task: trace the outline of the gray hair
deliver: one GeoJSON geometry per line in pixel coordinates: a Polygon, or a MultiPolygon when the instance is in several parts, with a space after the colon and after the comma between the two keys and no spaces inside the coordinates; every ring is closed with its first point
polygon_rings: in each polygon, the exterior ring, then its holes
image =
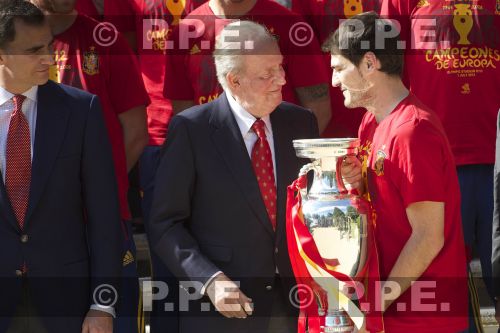
{"type": "Polygon", "coordinates": [[[215,48],[213,54],[215,65],[217,78],[223,89],[228,90],[226,75],[231,72],[238,73],[242,68],[242,59],[241,55],[248,54],[257,54],[260,46],[272,42],[277,43],[276,38],[264,26],[249,20],[242,20],[233,22],[227,25],[216,38],[215,48]]]}

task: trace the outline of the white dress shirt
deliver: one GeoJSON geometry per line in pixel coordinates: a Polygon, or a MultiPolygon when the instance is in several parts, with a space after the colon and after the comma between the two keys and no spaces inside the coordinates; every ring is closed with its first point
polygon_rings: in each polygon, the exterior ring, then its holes
{"type": "MultiPolygon", "coordinates": [[[[0,87],[0,170],[5,184],[6,156],[7,141],[10,119],[14,111],[14,103],[12,98],[16,95],[9,92],[2,87],[0,87]]],[[[33,150],[34,144],[37,113],[37,98],[38,86],[34,86],[22,94],[26,97],[22,106],[22,111],[26,118],[29,126],[31,147],[31,159],[33,159],[33,150]]]]}

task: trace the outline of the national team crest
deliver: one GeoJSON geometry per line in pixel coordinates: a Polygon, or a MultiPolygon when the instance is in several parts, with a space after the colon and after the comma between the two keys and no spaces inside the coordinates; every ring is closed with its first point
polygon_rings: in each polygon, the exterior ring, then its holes
{"type": "Polygon", "coordinates": [[[85,73],[89,75],[94,75],[99,73],[99,57],[96,51],[95,52],[95,47],[90,47],[90,51],[84,52],[83,57],[83,61],[82,68],[85,73]]]}
{"type": "Polygon", "coordinates": [[[386,153],[382,150],[378,150],[377,152],[376,159],[374,167],[374,170],[377,176],[383,176],[384,174],[384,162],[386,158],[386,153]]]}

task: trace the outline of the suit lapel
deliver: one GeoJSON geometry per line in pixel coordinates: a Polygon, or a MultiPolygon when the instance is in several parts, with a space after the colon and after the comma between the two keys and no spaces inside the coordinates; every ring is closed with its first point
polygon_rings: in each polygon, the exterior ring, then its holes
{"type": "Polygon", "coordinates": [[[213,143],[220,154],[247,201],[260,222],[268,232],[271,237],[275,237],[261,194],[260,189],[253,170],[251,162],[238,126],[229,106],[227,99],[224,92],[217,100],[214,104],[214,108],[210,119],[210,123],[213,127],[212,136],[213,143]]]}
{"type": "Polygon", "coordinates": [[[282,104],[271,115],[271,120],[273,132],[274,146],[276,164],[277,182],[277,230],[276,243],[278,244],[283,236],[285,235],[286,219],[287,188],[293,180],[297,177],[295,164],[297,159],[295,153],[292,142],[293,138],[293,130],[287,126],[286,111],[282,109],[282,104]]]}
{"type": "Polygon", "coordinates": [[[39,201],[46,183],[58,154],[65,135],[68,114],[65,110],[69,107],[64,103],[65,97],[57,85],[49,81],[47,84],[39,87],[38,93],[37,114],[35,140],[32,167],[32,173],[29,202],[25,220],[25,225],[28,223],[34,209],[39,201]]]}

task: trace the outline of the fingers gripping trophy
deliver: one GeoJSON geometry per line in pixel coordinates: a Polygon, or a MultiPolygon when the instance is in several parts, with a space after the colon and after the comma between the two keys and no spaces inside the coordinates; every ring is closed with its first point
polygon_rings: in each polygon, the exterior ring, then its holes
{"type": "Polygon", "coordinates": [[[342,178],[341,167],[342,163],[347,156],[356,156],[359,145],[359,139],[318,139],[294,140],[294,146],[297,156],[311,159],[312,162],[302,167],[298,178],[288,189],[287,216],[287,239],[290,257],[298,287],[304,289],[298,294],[300,301],[299,333],[303,332],[307,329],[309,333],[356,332],[365,330],[368,326],[375,331],[383,331],[381,319],[371,315],[367,321],[365,313],[371,313],[370,293],[367,289],[367,277],[378,276],[378,262],[376,258],[376,251],[372,236],[372,215],[368,201],[358,195],[356,191],[347,191],[342,178]],[[315,175],[311,185],[307,187],[307,175],[310,171],[315,175]]]}

